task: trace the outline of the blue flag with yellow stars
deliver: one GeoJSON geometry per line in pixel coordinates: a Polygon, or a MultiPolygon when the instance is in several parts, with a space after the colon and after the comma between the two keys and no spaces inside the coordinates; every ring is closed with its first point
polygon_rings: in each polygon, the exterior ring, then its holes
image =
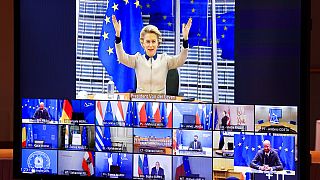
{"type": "MultiPolygon", "coordinates": [[[[209,23],[208,18],[208,1],[186,0],[181,0],[181,6],[180,10],[181,18],[181,23],[187,23],[188,19],[192,17],[192,26],[189,33],[189,43],[190,47],[195,46],[209,46],[210,40],[210,35],[213,31],[208,28],[213,26],[209,23]]],[[[181,33],[182,31],[182,26],[181,28],[181,33]]]]}
{"type": "Polygon", "coordinates": [[[121,21],[121,39],[125,52],[129,54],[135,54],[139,52],[143,54],[143,50],[140,44],[139,38],[141,29],[143,27],[140,4],[138,0],[109,0],[106,13],[104,19],[101,34],[98,50],[98,55],[102,63],[105,67],[109,75],[112,76],[114,82],[117,90],[120,92],[127,92],[130,90],[135,90],[135,74],[134,69],[127,67],[119,62],[116,55],[115,44],[115,31],[112,22],[112,15],[115,15],[117,19],[121,21]]]}
{"type": "Polygon", "coordinates": [[[221,57],[224,59],[234,60],[234,25],[235,13],[233,12],[229,12],[219,15],[217,15],[216,27],[217,35],[217,47],[222,49],[222,53],[221,57]]]}

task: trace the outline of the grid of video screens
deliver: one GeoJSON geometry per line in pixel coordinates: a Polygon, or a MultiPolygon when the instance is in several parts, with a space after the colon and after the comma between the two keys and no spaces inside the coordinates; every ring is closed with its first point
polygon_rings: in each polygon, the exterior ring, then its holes
{"type": "Polygon", "coordinates": [[[179,102],[154,102],[81,100],[53,99],[23,99],[21,104],[22,110],[22,125],[21,129],[22,137],[21,145],[22,147],[21,172],[26,173],[64,175],[135,179],[173,179],[180,180],[187,179],[191,180],[216,179],[234,176],[240,179],[251,177],[252,172],[263,171],[258,168],[266,165],[260,163],[259,155],[264,152],[266,141],[270,148],[269,154],[276,153],[280,163],[275,165],[271,170],[283,176],[295,177],[297,154],[297,106],[289,106],[240,105],[179,102]]]}

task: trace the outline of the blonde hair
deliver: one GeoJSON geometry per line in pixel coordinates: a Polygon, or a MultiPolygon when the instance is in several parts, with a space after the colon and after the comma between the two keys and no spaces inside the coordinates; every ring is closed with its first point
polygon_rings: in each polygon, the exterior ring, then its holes
{"type": "Polygon", "coordinates": [[[143,27],[140,33],[140,44],[142,45],[143,43],[145,34],[149,33],[153,33],[157,35],[158,39],[159,46],[162,42],[162,37],[161,33],[156,26],[152,25],[148,25],[144,27],[143,27]]]}

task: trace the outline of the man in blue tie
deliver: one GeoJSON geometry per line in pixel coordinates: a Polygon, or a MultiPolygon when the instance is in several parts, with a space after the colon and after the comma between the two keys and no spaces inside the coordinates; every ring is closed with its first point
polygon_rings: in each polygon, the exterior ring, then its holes
{"type": "Polygon", "coordinates": [[[152,168],[151,173],[152,176],[162,176],[163,178],[164,174],[164,169],[160,167],[160,163],[157,161],[155,165],[156,166],[152,168]]]}

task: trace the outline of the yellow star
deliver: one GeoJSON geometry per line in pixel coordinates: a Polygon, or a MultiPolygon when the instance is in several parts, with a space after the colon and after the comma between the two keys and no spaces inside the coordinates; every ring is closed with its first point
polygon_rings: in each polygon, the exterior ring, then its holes
{"type": "Polygon", "coordinates": [[[110,54],[109,55],[113,54],[113,47],[112,49],[109,45],[109,49],[106,51],[110,54]]]}
{"type": "Polygon", "coordinates": [[[221,38],[224,38],[226,36],[223,34],[222,33],[221,38]]]}
{"type": "Polygon", "coordinates": [[[150,8],[150,4],[146,4],[146,7],[149,8],[150,8]]]}
{"type": "Polygon", "coordinates": [[[110,38],[108,37],[109,33],[104,32],[104,34],[102,36],[104,37],[104,41],[105,40],[110,38]]]}
{"type": "Polygon", "coordinates": [[[201,39],[205,42],[206,40],[206,38],[201,39]]]}
{"type": "Polygon", "coordinates": [[[168,22],[168,26],[170,26],[171,28],[172,23],[170,22],[168,22]]]}
{"type": "Polygon", "coordinates": [[[194,0],[191,0],[190,3],[193,4],[194,2],[194,0]]]}
{"type": "Polygon", "coordinates": [[[167,18],[167,16],[163,16],[163,19],[166,20],[167,18]]]}
{"type": "Polygon", "coordinates": [[[194,7],[193,9],[192,7],[192,13],[196,12],[195,11],[194,7]]]}
{"type": "Polygon", "coordinates": [[[226,19],[223,19],[222,22],[226,22],[226,19]]]}
{"type": "Polygon", "coordinates": [[[217,44],[219,44],[220,40],[218,38],[217,40],[217,44]]]}
{"type": "Polygon", "coordinates": [[[214,41],[210,40],[210,44],[214,43],[212,42],[214,41]]]}
{"type": "Polygon", "coordinates": [[[224,30],[226,31],[228,29],[227,26],[224,26],[224,30]]]}
{"type": "Polygon", "coordinates": [[[111,17],[106,16],[106,18],[104,19],[106,23],[106,24],[111,23],[110,18],[111,17]]]}
{"type": "Polygon", "coordinates": [[[137,2],[134,3],[136,6],[137,9],[140,5],[138,0],[135,1],[137,2]]]}
{"type": "Polygon", "coordinates": [[[220,18],[220,16],[217,16],[217,18],[220,18]]]}
{"type": "Polygon", "coordinates": [[[197,36],[200,37],[201,35],[202,34],[198,33],[197,36]]]}
{"type": "Polygon", "coordinates": [[[116,10],[120,10],[118,8],[118,4],[113,3],[112,9],[113,7],[115,13],[116,10]]]}
{"type": "Polygon", "coordinates": [[[129,0],[123,0],[127,6],[128,2],[129,4],[129,0]]]}

